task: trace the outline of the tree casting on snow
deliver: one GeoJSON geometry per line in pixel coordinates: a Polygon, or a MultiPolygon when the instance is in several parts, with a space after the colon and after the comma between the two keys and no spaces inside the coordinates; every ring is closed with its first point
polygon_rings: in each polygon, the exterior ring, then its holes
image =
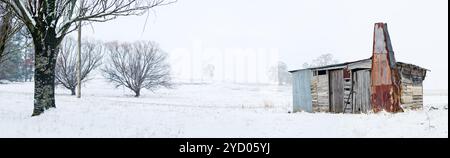
{"type": "Polygon", "coordinates": [[[117,86],[124,86],[131,90],[135,93],[135,97],[139,97],[141,94],[141,89],[145,88],[150,90],[154,90],[161,87],[171,87],[170,68],[166,61],[167,56],[154,42],[146,42],[124,43],[120,44],[115,42],[107,44],[107,50],[110,55],[110,60],[103,70],[106,78],[117,86]]]}
{"type": "MultiPolygon", "coordinates": [[[[56,70],[56,83],[61,85],[71,91],[71,95],[76,95],[76,88],[78,83],[77,78],[76,69],[77,63],[76,42],[73,38],[66,38],[64,42],[62,43],[59,55],[58,56],[56,70]]],[[[94,70],[99,67],[101,63],[102,55],[103,48],[101,42],[90,41],[86,41],[82,44],[81,53],[81,83],[82,83],[88,80],[88,75],[94,70]]]]}
{"type": "Polygon", "coordinates": [[[36,116],[41,114],[46,110],[52,108],[56,108],[55,99],[55,70],[59,47],[66,35],[74,31],[78,28],[77,22],[103,22],[115,19],[120,16],[142,15],[150,9],[159,6],[168,5],[176,1],[158,0],[86,0],[70,0],[0,0],[0,4],[11,8],[14,14],[26,27],[33,38],[33,42],[35,51],[35,81],[34,104],[34,108],[32,116],[36,116]]]}

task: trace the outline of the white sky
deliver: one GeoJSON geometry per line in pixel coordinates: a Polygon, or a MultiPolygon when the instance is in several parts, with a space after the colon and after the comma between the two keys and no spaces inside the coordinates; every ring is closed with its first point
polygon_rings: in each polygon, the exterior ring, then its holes
{"type": "Polygon", "coordinates": [[[163,49],[170,53],[183,48],[192,50],[199,41],[203,47],[225,50],[231,48],[277,49],[279,53],[280,60],[286,62],[290,69],[300,69],[304,62],[309,62],[320,54],[331,53],[341,62],[356,60],[370,57],[373,43],[373,25],[377,22],[384,22],[388,23],[392,41],[397,60],[422,66],[431,70],[425,82],[425,89],[448,89],[448,0],[379,0],[373,1],[363,0],[223,0],[181,0],[173,5],[154,9],[149,15],[147,27],[143,30],[146,16],[136,17],[126,17],[105,23],[98,23],[93,25],[94,30],[86,28],[83,35],[106,41],[116,40],[123,41],[150,40],[158,42],[163,49]]]}

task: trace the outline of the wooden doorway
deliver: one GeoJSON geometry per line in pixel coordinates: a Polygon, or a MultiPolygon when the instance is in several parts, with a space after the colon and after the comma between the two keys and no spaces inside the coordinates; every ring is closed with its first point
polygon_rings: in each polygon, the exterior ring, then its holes
{"type": "Polygon", "coordinates": [[[329,79],[330,86],[330,112],[339,113],[343,113],[344,111],[344,75],[343,70],[333,70],[329,72],[330,80],[329,79]]]}
{"type": "Polygon", "coordinates": [[[353,113],[366,113],[370,111],[371,109],[371,99],[370,101],[371,93],[370,95],[371,79],[370,70],[359,70],[353,73],[354,85],[353,109],[353,113]]]}

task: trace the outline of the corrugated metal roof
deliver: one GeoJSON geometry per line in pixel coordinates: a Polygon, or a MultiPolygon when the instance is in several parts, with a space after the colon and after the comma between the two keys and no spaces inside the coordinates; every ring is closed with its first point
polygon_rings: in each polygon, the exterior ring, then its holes
{"type": "Polygon", "coordinates": [[[417,69],[421,69],[427,71],[432,71],[426,68],[421,67],[413,64],[401,62],[397,62],[397,65],[401,64],[399,65],[405,65],[413,67],[417,69]]]}
{"type": "MultiPolygon", "coordinates": [[[[308,68],[304,69],[300,69],[288,71],[291,73],[298,72],[296,71],[309,70],[322,70],[339,69],[343,68],[347,65],[353,64],[361,62],[371,62],[372,58],[367,58],[369,59],[365,59],[356,61],[341,63],[329,65],[317,67],[308,68]]],[[[406,65],[407,65],[428,71],[430,71],[430,70],[413,64],[402,62],[397,62],[397,64],[406,65]]]]}
{"type": "Polygon", "coordinates": [[[347,65],[355,63],[367,61],[372,59],[371,58],[367,58],[369,59],[366,59],[355,61],[342,63],[329,65],[317,67],[308,68],[304,69],[301,69],[289,71],[289,72],[293,73],[294,72],[305,70],[310,70],[327,69],[339,69],[345,67],[347,65]]]}

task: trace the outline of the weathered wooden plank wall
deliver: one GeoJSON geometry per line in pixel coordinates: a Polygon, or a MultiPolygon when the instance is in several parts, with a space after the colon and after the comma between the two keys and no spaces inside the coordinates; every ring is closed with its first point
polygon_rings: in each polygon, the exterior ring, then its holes
{"type": "Polygon", "coordinates": [[[418,69],[413,67],[404,65],[400,65],[402,84],[402,90],[401,103],[404,108],[413,109],[422,108],[423,106],[423,81],[425,77],[426,71],[427,70],[422,69],[418,69]]]}
{"type": "MultiPolygon", "coordinates": [[[[316,112],[319,105],[318,98],[318,89],[319,77],[316,75],[312,77],[311,86],[312,103],[313,111],[316,112]]],[[[314,72],[313,73],[314,75],[314,72]]]]}
{"type": "Polygon", "coordinates": [[[293,111],[296,112],[304,111],[309,112],[313,112],[312,107],[312,95],[311,90],[312,74],[311,70],[302,70],[293,73],[293,111]]]}
{"type": "Polygon", "coordinates": [[[371,85],[370,80],[371,79],[370,72],[369,70],[358,70],[353,73],[354,87],[354,94],[352,107],[353,111],[353,113],[367,113],[371,111],[370,90],[371,85]]]}
{"type": "Polygon", "coordinates": [[[344,81],[343,70],[333,70],[329,72],[330,78],[330,112],[339,113],[345,112],[344,111],[344,81]]]}
{"type": "Polygon", "coordinates": [[[423,89],[422,85],[403,84],[402,85],[402,98],[401,96],[402,105],[404,108],[413,109],[422,108],[423,106],[423,95],[422,93],[423,89]]]}
{"type": "Polygon", "coordinates": [[[328,72],[327,74],[314,76],[312,82],[312,87],[311,87],[313,98],[313,111],[316,112],[329,112],[330,107],[329,106],[329,87],[328,72]]]}
{"type": "Polygon", "coordinates": [[[329,112],[329,80],[328,73],[325,75],[319,75],[318,78],[319,79],[318,86],[318,105],[317,112],[329,112]]]}

